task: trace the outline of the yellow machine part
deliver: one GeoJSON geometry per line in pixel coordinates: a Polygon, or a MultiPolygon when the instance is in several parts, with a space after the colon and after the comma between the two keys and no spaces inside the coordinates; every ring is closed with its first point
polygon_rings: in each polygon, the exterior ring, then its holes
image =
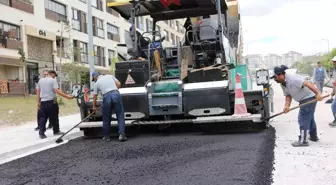
{"type": "Polygon", "coordinates": [[[131,4],[129,1],[131,0],[106,0],[106,3],[108,7],[120,6],[124,5],[131,4]]]}
{"type": "Polygon", "coordinates": [[[158,71],[160,78],[162,76],[161,69],[160,58],[160,54],[158,50],[156,48],[154,52],[155,65],[158,71]]]}

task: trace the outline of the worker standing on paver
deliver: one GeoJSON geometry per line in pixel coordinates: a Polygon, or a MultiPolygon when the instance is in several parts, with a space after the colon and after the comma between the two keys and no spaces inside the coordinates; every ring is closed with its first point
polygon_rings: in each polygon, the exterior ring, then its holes
{"type": "Polygon", "coordinates": [[[109,135],[112,118],[112,110],[115,111],[118,123],[119,135],[119,141],[126,141],[127,139],[125,135],[125,126],[124,109],[121,96],[118,90],[121,85],[119,81],[112,75],[101,75],[97,72],[92,72],[92,80],[95,81],[93,92],[93,110],[96,111],[97,109],[97,95],[99,90],[103,95],[103,108],[102,112],[103,116],[103,124],[104,140],[110,141],[110,137],[109,135]]]}
{"type": "MultiPolygon", "coordinates": [[[[48,74],[48,77],[40,79],[38,83],[37,90],[37,106],[39,110],[39,137],[44,140],[47,136],[45,135],[47,119],[48,121],[53,123],[56,118],[54,102],[55,94],[56,93],[65,98],[70,99],[68,100],[73,99],[73,97],[64,93],[58,89],[58,85],[56,79],[52,78],[50,74],[48,74]]],[[[56,126],[53,127],[54,135],[58,135],[63,134],[56,126]]]]}
{"type": "Polygon", "coordinates": [[[316,83],[317,88],[319,89],[321,93],[323,93],[323,89],[324,83],[326,79],[328,80],[329,78],[327,73],[324,67],[323,67],[321,62],[319,62],[321,61],[317,62],[317,66],[315,67],[313,71],[312,81],[315,85],[316,83]]]}
{"type": "MultiPolygon", "coordinates": [[[[55,94],[54,101],[54,105],[53,103],[54,108],[53,109],[54,113],[52,114],[55,114],[55,119],[51,120],[49,118],[49,124],[48,129],[53,128],[54,132],[58,130],[59,130],[59,107],[57,97],[55,94]]],[[[50,76],[52,78],[56,80],[57,74],[54,70],[49,70],[48,73],[50,76]]]]}
{"type": "MultiPolygon", "coordinates": [[[[286,69],[285,65],[280,67],[274,67],[274,74],[271,78],[275,80],[278,83],[280,83],[284,93],[286,97],[285,102],[284,112],[288,114],[292,99],[302,104],[315,99],[316,98],[319,102],[323,99],[320,92],[313,84],[309,82],[304,80],[304,78],[298,75],[294,75],[286,74],[286,69]]],[[[311,141],[318,141],[316,122],[315,123],[314,115],[316,107],[317,102],[300,107],[298,118],[299,125],[300,131],[299,140],[292,143],[292,146],[297,147],[306,146],[310,146],[307,140],[308,130],[309,132],[311,141]]]]}
{"type": "MultiPolygon", "coordinates": [[[[332,98],[333,97],[335,96],[336,88],[336,55],[332,60],[334,67],[332,75],[333,85],[333,90],[331,94],[332,98]]],[[[332,111],[334,119],[334,121],[328,124],[331,126],[334,127],[336,126],[336,99],[334,98],[332,103],[331,106],[332,111]]]]}

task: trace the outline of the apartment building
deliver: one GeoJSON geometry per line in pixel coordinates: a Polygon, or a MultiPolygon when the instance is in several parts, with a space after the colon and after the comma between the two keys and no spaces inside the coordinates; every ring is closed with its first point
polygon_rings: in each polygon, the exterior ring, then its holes
{"type": "Polygon", "coordinates": [[[259,54],[255,54],[251,55],[248,55],[245,57],[245,61],[249,68],[252,69],[256,69],[262,67],[262,66],[264,63],[263,56],[259,54]]]}
{"type": "Polygon", "coordinates": [[[265,68],[271,69],[275,67],[276,66],[280,65],[282,61],[280,60],[282,60],[281,56],[280,56],[276,54],[269,54],[265,56],[264,55],[264,60],[265,68]]]}
{"type": "MultiPolygon", "coordinates": [[[[113,58],[117,57],[117,43],[125,43],[125,34],[129,34],[130,24],[111,8],[107,7],[105,0],[91,0],[92,6],[93,36],[94,52],[88,50],[88,27],[87,0],[0,0],[0,80],[5,79],[10,82],[15,80],[27,84],[27,91],[33,95],[35,92],[35,85],[33,81],[33,76],[38,73],[42,74],[42,70],[54,69],[59,72],[61,63],[77,62],[88,67],[88,55],[93,53],[96,71],[109,71],[113,58]],[[22,67],[18,48],[23,48],[27,62],[26,68],[22,67]]],[[[181,41],[184,35],[183,20],[173,20],[171,21],[163,21],[157,23],[157,30],[165,33],[166,38],[165,45],[174,45],[181,41]]],[[[138,17],[136,26],[139,32],[152,31],[152,21],[150,17],[138,17]]],[[[66,76],[62,75],[62,79],[66,80],[66,76]]]]}
{"type": "Polygon", "coordinates": [[[294,51],[290,51],[282,55],[282,63],[283,65],[287,65],[289,67],[293,66],[296,62],[302,62],[303,56],[302,58],[302,54],[294,51]]]}

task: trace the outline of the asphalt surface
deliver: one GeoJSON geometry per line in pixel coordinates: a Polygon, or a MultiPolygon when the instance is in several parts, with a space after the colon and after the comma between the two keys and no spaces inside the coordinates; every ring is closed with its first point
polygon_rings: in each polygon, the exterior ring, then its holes
{"type": "Polygon", "coordinates": [[[54,185],[58,184],[85,185],[115,184],[122,185],[183,185],[187,184],[196,185],[224,185],[270,185],[272,181],[272,174],[274,158],[275,131],[272,127],[266,130],[255,132],[230,134],[226,133],[206,134],[201,132],[154,134],[146,134],[129,137],[127,142],[119,143],[116,138],[107,143],[100,139],[88,139],[80,138],[63,145],[1,165],[0,170],[0,185],[7,185],[54,185]]]}

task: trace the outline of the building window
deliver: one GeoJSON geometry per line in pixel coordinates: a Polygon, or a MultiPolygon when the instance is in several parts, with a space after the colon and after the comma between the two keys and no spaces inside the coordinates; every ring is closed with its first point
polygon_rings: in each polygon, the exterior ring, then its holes
{"type": "Polygon", "coordinates": [[[91,0],[91,4],[93,7],[98,8],[98,1],[96,0],[91,0]]]}
{"type": "Polygon", "coordinates": [[[138,30],[139,29],[144,30],[144,17],[137,17],[136,21],[137,20],[136,22],[138,30]]]}
{"type": "Polygon", "coordinates": [[[94,46],[94,61],[95,65],[101,66],[105,66],[104,50],[104,48],[99,46],[94,46]]]}
{"type": "Polygon", "coordinates": [[[176,45],[175,35],[172,33],[171,34],[172,44],[175,45],[176,45]]]}
{"type": "Polygon", "coordinates": [[[120,39],[119,28],[111,24],[107,24],[107,29],[108,39],[113,40],[119,42],[120,42],[120,39]]]}
{"type": "Polygon", "coordinates": [[[72,25],[73,29],[80,31],[80,11],[76,10],[77,9],[72,9],[72,25]]]}
{"type": "Polygon", "coordinates": [[[104,27],[103,23],[104,24],[103,20],[96,18],[96,24],[97,32],[97,36],[101,38],[104,38],[105,34],[104,33],[104,27]]]}
{"type": "Polygon", "coordinates": [[[20,27],[15,25],[9,24],[4,22],[0,22],[0,35],[3,37],[11,39],[20,40],[20,27]]]}
{"type": "Polygon", "coordinates": [[[153,22],[151,20],[147,19],[146,20],[146,29],[148,32],[152,32],[153,30],[153,22]]]}
{"type": "Polygon", "coordinates": [[[114,58],[116,57],[116,52],[113,50],[108,50],[108,58],[109,66],[111,66],[114,58]]]}
{"type": "Polygon", "coordinates": [[[166,30],[165,29],[165,34],[166,38],[164,38],[168,41],[170,41],[170,35],[168,31],[166,30]]]}
{"type": "Polygon", "coordinates": [[[10,0],[0,0],[0,4],[4,4],[5,5],[10,6],[10,0]]]}
{"type": "Polygon", "coordinates": [[[86,43],[79,41],[75,40],[73,41],[74,45],[73,51],[74,55],[74,59],[75,61],[79,61],[83,63],[88,63],[88,47],[87,43],[86,43]]]}
{"type": "Polygon", "coordinates": [[[45,0],[45,8],[50,11],[51,15],[49,15],[47,14],[47,18],[49,18],[48,16],[50,16],[51,19],[55,20],[53,16],[55,16],[56,20],[57,21],[61,21],[65,22],[67,21],[66,10],[66,6],[57,2],[50,0],[45,0]]]}

